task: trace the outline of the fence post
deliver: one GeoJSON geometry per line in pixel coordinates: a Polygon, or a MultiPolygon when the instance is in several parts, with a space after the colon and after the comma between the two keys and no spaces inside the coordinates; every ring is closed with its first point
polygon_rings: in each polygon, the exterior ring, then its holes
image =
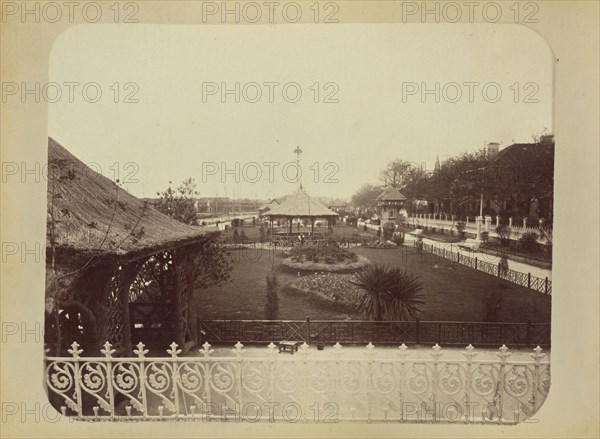
{"type": "Polygon", "coordinates": [[[457,252],[457,263],[460,263],[460,254],[461,253],[457,252]]]}
{"type": "Polygon", "coordinates": [[[500,261],[497,266],[498,272],[497,276],[500,277],[501,277],[501,270],[500,261]]]}
{"type": "Polygon", "coordinates": [[[416,343],[419,344],[420,344],[420,318],[416,318],[415,321],[416,329],[415,327],[416,339],[416,343]]]}
{"type": "Polygon", "coordinates": [[[544,291],[546,295],[547,293],[548,295],[548,277],[545,277],[544,291]]]}
{"type": "Polygon", "coordinates": [[[307,335],[306,340],[307,340],[307,344],[310,344],[311,342],[310,325],[310,318],[308,315],[306,318],[307,331],[307,335]]]}
{"type": "Polygon", "coordinates": [[[531,273],[528,273],[528,288],[531,288],[531,273]]]}
{"type": "Polygon", "coordinates": [[[475,266],[476,271],[478,268],[478,259],[479,258],[475,257],[475,262],[474,260],[475,266]]]}

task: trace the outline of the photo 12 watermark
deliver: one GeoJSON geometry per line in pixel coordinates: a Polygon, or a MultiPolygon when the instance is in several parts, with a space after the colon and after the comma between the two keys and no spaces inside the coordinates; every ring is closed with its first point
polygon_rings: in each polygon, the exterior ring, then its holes
{"type": "Polygon", "coordinates": [[[102,84],[92,81],[85,82],[69,81],[60,83],[56,82],[34,82],[30,83],[24,82],[7,82],[2,82],[2,103],[12,103],[16,102],[27,103],[38,103],[43,102],[51,104],[62,103],[87,103],[94,104],[100,102],[106,102],[130,104],[140,102],[139,96],[140,86],[135,82],[130,81],[107,84],[102,84]]]}
{"type": "Polygon", "coordinates": [[[202,1],[202,23],[246,24],[265,23],[296,23],[301,22],[335,24],[339,22],[338,14],[340,9],[339,3],[330,1],[324,2],[300,2],[288,1],[284,2],[274,1],[250,1],[246,2],[234,1],[202,1]]]}
{"type": "Polygon", "coordinates": [[[277,103],[281,102],[290,103],[307,102],[332,104],[331,103],[340,103],[338,95],[340,88],[336,82],[315,82],[303,85],[292,81],[283,83],[278,81],[256,82],[236,82],[230,83],[209,81],[211,82],[202,82],[202,103],[247,103],[251,104],[260,103],[277,103]]]}
{"type": "Polygon", "coordinates": [[[88,23],[139,23],[137,16],[140,7],[138,2],[128,1],[96,1],[2,1],[1,6],[1,23],[42,24],[71,23],[79,22],[88,23]]]}
{"type": "MultiPolygon", "coordinates": [[[[235,162],[231,163],[206,161],[201,163],[201,179],[202,183],[217,181],[221,183],[242,182],[251,184],[260,182],[279,183],[298,183],[302,181],[303,175],[303,168],[296,160],[283,163],[274,161],[256,162],[235,162]]],[[[306,167],[309,179],[315,183],[339,183],[337,176],[341,166],[336,162],[331,161],[323,163],[315,162],[306,167]]]]}
{"type": "Polygon", "coordinates": [[[130,184],[139,183],[138,174],[140,170],[138,163],[134,161],[130,161],[123,163],[115,162],[103,168],[98,162],[91,162],[85,163],[85,166],[76,166],[72,163],[65,163],[53,161],[48,163],[34,162],[23,162],[5,161],[1,163],[1,179],[2,183],[38,183],[59,182],[65,179],[75,179],[98,174],[106,177],[119,184],[130,184]]]}
{"type": "Polygon", "coordinates": [[[416,2],[412,1],[399,3],[401,10],[401,23],[473,23],[477,22],[486,23],[495,23],[504,22],[528,24],[538,23],[540,7],[539,2],[525,1],[501,1],[497,2],[491,1],[464,1],[460,2],[450,1],[428,1],[416,2]]]}
{"type": "Polygon", "coordinates": [[[497,103],[503,101],[507,101],[515,103],[540,103],[538,94],[540,87],[536,82],[527,82],[523,83],[515,82],[504,86],[494,81],[486,82],[466,81],[461,83],[455,82],[427,82],[407,81],[401,83],[402,97],[402,103],[414,102],[429,103],[497,103]]]}

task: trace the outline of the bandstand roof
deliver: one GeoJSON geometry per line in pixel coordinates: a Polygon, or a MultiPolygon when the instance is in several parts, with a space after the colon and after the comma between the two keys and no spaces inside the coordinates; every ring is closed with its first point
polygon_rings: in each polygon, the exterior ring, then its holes
{"type": "Polygon", "coordinates": [[[132,260],[204,240],[208,232],[203,227],[186,225],[163,214],[147,203],[130,194],[112,181],[84,164],[54,139],[48,138],[47,236],[47,249],[53,250],[56,258],[61,258],[65,263],[74,262],[80,257],[87,257],[91,255],[124,256],[132,260]]]}
{"type": "Polygon", "coordinates": [[[377,197],[377,201],[385,202],[386,201],[404,201],[408,199],[395,188],[393,186],[389,186],[377,197]]]}
{"type": "Polygon", "coordinates": [[[271,206],[269,211],[265,213],[266,216],[277,217],[334,217],[339,215],[335,212],[326,207],[316,199],[307,194],[301,187],[296,192],[285,197],[280,203],[281,204],[271,206]]]}

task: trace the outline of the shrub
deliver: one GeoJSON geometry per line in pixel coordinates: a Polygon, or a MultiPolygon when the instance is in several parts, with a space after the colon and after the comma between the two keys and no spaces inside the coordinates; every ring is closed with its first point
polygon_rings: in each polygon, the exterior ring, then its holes
{"type": "Polygon", "coordinates": [[[266,275],[267,293],[265,311],[265,318],[268,320],[273,320],[277,319],[278,311],[278,291],[279,285],[278,274],[276,270],[272,268],[271,272],[266,275]]]}
{"type": "Polygon", "coordinates": [[[386,241],[391,239],[396,227],[394,222],[390,221],[388,221],[383,225],[382,230],[383,228],[382,234],[383,232],[383,240],[386,241]]]}
{"type": "Polygon", "coordinates": [[[522,250],[526,252],[535,252],[537,249],[537,241],[538,237],[537,233],[533,232],[525,232],[519,240],[521,244],[522,250]]]}
{"type": "Polygon", "coordinates": [[[483,231],[482,233],[481,231],[481,239],[483,243],[487,243],[489,238],[489,233],[487,231],[483,231]]]}
{"type": "Polygon", "coordinates": [[[460,238],[463,239],[465,238],[465,234],[466,226],[465,222],[459,221],[455,226],[459,235],[460,238]]]}
{"type": "Polygon", "coordinates": [[[237,229],[235,229],[233,233],[233,240],[235,243],[239,242],[239,233],[237,229]]]}
{"type": "Polygon", "coordinates": [[[398,245],[402,245],[403,244],[405,239],[405,235],[404,232],[400,231],[396,232],[394,232],[393,236],[392,234],[392,239],[394,243],[398,245]]]}
{"type": "Polygon", "coordinates": [[[266,233],[265,229],[264,224],[261,224],[259,231],[260,235],[260,241],[263,242],[266,240],[266,233]]]}
{"type": "Polygon", "coordinates": [[[358,273],[351,283],[364,290],[366,294],[357,305],[357,309],[373,320],[402,321],[413,320],[421,314],[424,303],[422,292],[423,285],[420,279],[409,273],[396,268],[371,264],[358,273]]]}
{"type": "Polygon", "coordinates": [[[500,239],[501,245],[504,246],[508,246],[510,241],[510,236],[511,232],[509,227],[506,225],[500,225],[495,228],[497,234],[500,239]]]}
{"type": "Polygon", "coordinates": [[[245,236],[245,231],[243,230],[241,230],[240,237],[241,242],[245,242],[247,239],[246,234],[245,236]]]}

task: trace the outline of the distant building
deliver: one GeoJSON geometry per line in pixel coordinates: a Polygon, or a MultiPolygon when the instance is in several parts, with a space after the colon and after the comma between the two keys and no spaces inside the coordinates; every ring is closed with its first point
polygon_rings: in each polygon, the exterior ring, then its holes
{"type": "Polygon", "coordinates": [[[485,152],[488,157],[492,157],[499,153],[500,143],[496,142],[488,142],[486,148],[485,147],[485,152]]]}
{"type": "Polygon", "coordinates": [[[379,215],[382,224],[388,221],[395,221],[400,219],[400,215],[407,215],[404,203],[408,199],[392,186],[388,186],[377,198],[377,206],[379,210],[379,215]]]}
{"type": "Polygon", "coordinates": [[[258,206],[263,202],[261,201],[249,199],[239,199],[233,200],[228,197],[201,197],[196,200],[196,207],[199,213],[207,213],[214,214],[236,212],[249,212],[258,211],[258,206]]]}

